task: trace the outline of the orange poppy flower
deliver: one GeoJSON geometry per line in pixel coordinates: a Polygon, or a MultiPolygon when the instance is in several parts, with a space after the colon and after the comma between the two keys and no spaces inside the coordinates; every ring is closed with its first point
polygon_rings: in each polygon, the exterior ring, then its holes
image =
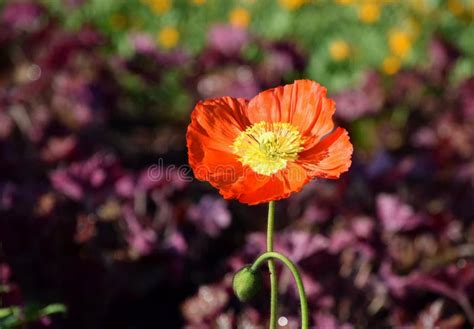
{"type": "Polygon", "coordinates": [[[191,122],[187,131],[187,142],[189,162],[197,179],[210,182],[226,199],[237,199],[241,202],[252,205],[288,197],[293,192],[300,191],[305,184],[315,177],[336,179],[350,167],[353,148],[346,130],[341,128],[334,129],[332,117],[335,111],[335,102],[326,97],[326,89],[317,83],[309,80],[298,80],[292,84],[267,90],[259,94],[249,101],[244,99],[225,97],[202,101],[197,104],[191,115],[191,122]]]}

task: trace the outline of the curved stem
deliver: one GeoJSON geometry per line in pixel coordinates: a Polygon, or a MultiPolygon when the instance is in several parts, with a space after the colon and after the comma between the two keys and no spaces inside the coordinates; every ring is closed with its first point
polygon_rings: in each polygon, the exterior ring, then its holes
{"type": "Polygon", "coordinates": [[[258,257],[252,265],[251,268],[252,271],[256,271],[261,264],[266,261],[270,259],[277,259],[284,263],[288,267],[292,273],[296,282],[298,290],[300,300],[301,314],[301,324],[303,329],[307,329],[309,324],[308,315],[308,306],[305,292],[303,283],[301,277],[297,268],[295,264],[285,256],[279,253],[275,252],[266,252],[258,257]]]}
{"type": "MultiPolygon", "coordinates": [[[[277,323],[278,299],[278,284],[276,270],[273,260],[269,259],[268,263],[268,267],[270,275],[270,284],[271,288],[270,303],[270,316],[269,329],[276,329],[277,323]]],[[[268,205],[267,233],[267,249],[268,253],[273,251],[273,241],[274,221],[275,205],[275,201],[270,201],[268,205]]]]}

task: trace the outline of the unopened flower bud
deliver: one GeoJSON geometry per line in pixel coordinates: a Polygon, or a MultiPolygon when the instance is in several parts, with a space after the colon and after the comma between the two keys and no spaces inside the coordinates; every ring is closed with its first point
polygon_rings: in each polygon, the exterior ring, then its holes
{"type": "Polygon", "coordinates": [[[233,278],[233,289],[235,294],[239,299],[240,301],[245,302],[250,300],[261,290],[263,282],[261,274],[259,270],[252,271],[251,266],[246,266],[236,272],[233,278]]]}

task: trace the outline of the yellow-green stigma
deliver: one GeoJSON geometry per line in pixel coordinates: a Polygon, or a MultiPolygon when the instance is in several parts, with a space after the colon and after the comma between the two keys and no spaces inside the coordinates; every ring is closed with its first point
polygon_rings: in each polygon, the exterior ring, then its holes
{"type": "Polygon", "coordinates": [[[294,126],[288,123],[270,123],[262,121],[249,126],[245,131],[241,132],[232,145],[233,151],[238,157],[239,161],[244,165],[248,165],[252,170],[259,174],[266,175],[271,175],[286,167],[288,161],[293,161],[297,159],[299,153],[302,149],[302,136],[298,129],[294,126]]]}

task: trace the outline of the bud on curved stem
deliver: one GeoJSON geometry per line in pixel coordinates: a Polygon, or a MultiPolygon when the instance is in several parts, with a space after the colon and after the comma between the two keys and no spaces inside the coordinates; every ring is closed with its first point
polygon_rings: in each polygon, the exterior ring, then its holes
{"type": "Polygon", "coordinates": [[[260,265],[270,259],[277,259],[284,263],[288,267],[292,273],[296,282],[298,290],[300,300],[301,314],[301,324],[303,329],[307,329],[309,324],[308,315],[308,308],[306,296],[303,283],[301,277],[297,268],[295,264],[285,256],[277,252],[267,252],[260,255],[255,261],[250,268],[250,271],[257,271],[260,265]]]}
{"type": "Polygon", "coordinates": [[[234,292],[240,301],[245,302],[250,300],[261,290],[263,283],[261,272],[257,269],[251,269],[251,265],[248,265],[236,272],[233,278],[233,284],[232,282],[234,292]]]}
{"type": "Polygon", "coordinates": [[[284,263],[289,268],[293,275],[296,282],[300,299],[301,313],[301,325],[303,329],[308,329],[309,322],[308,317],[308,308],[307,301],[302,280],[298,270],[295,264],[285,256],[277,252],[273,252],[273,230],[274,222],[275,202],[271,201],[269,204],[267,232],[267,252],[260,255],[251,266],[245,266],[234,275],[233,282],[233,288],[234,292],[239,299],[244,302],[251,299],[261,290],[262,284],[262,276],[259,270],[259,266],[267,261],[270,273],[271,288],[270,309],[270,318],[269,325],[270,329],[276,329],[278,287],[275,266],[273,259],[277,259],[284,263]]]}

